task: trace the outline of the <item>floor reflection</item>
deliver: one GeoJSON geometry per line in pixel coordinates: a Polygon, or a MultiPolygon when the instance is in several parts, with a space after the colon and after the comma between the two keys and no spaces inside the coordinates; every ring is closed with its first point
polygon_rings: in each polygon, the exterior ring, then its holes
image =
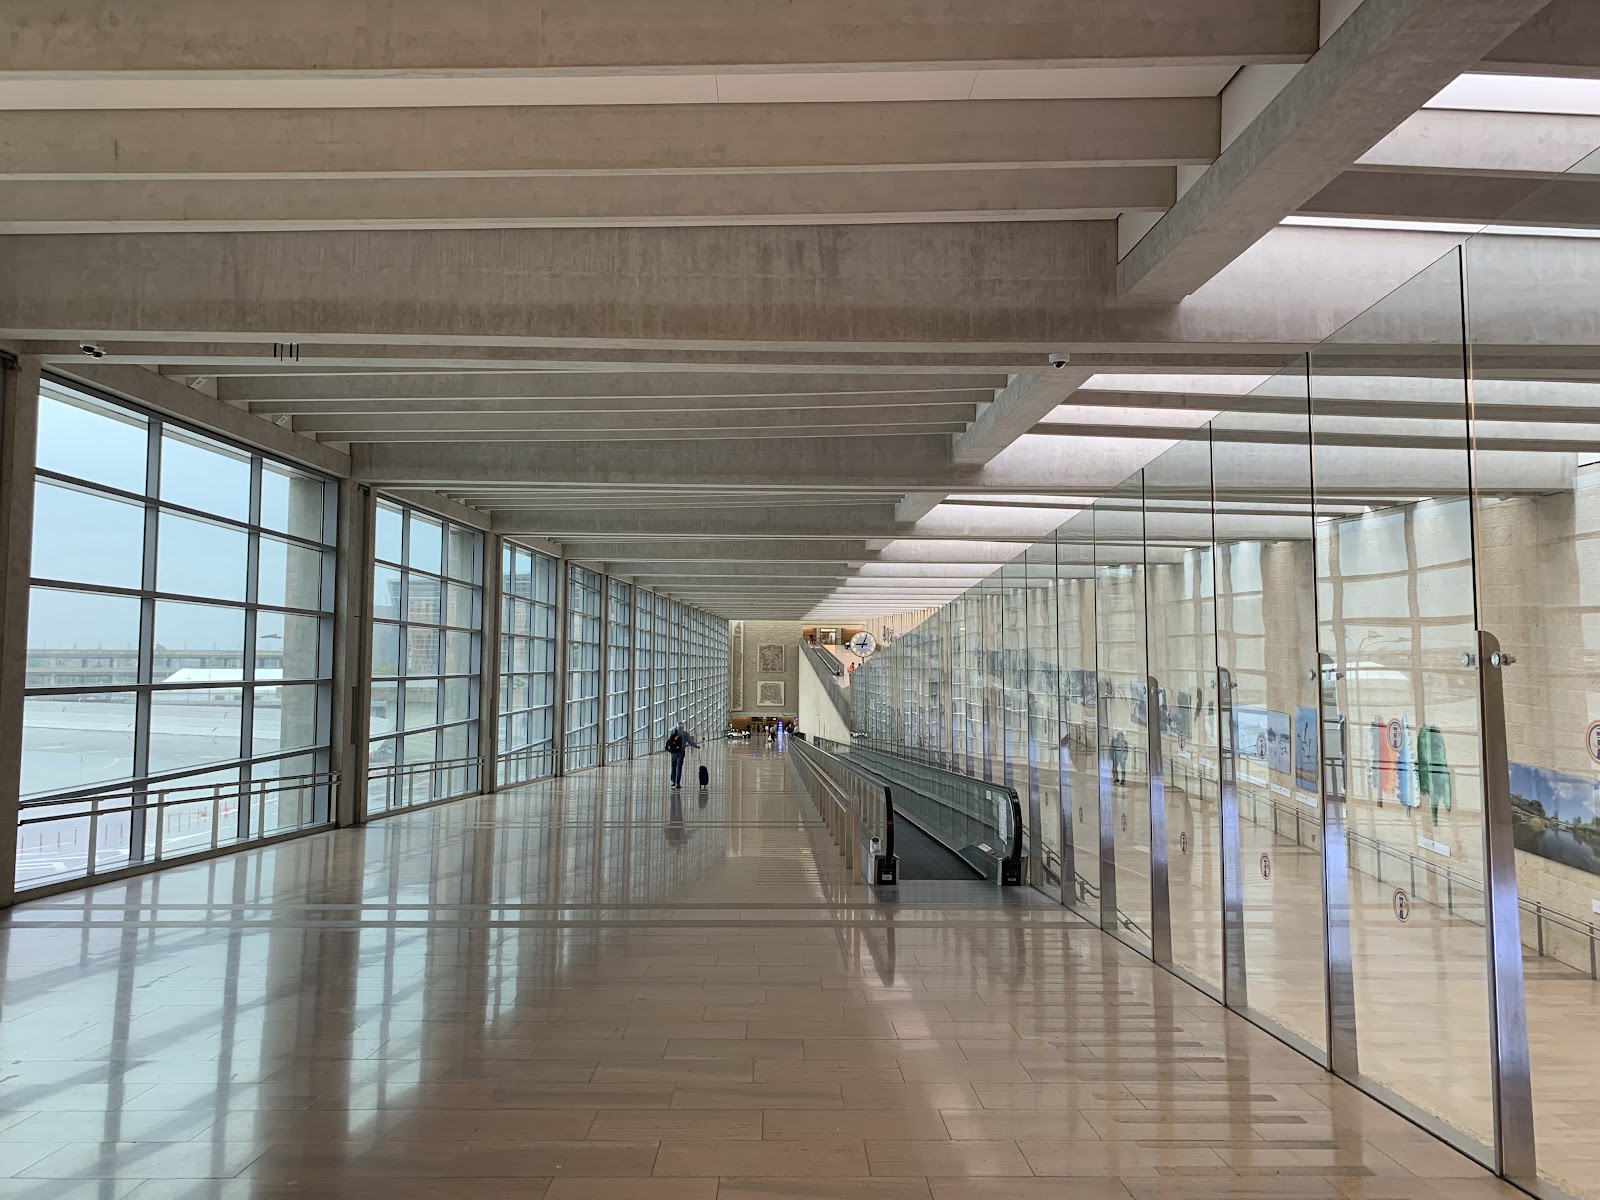
{"type": "Polygon", "coordinates": [[[0,1197],[376,1197],[721,1198],[1047,1195],[980,1184],[982,1175],[1097,1179],[1103,1190],[1051,1193],[1125,1197],[1156,1178],[1202,1185],[1283,1171],[1323,1185],[1319,1195],[1367,1196],[1352,1181],[1409,1180],[1419,1200],[1425,1179],[1476,1179],[1474,1198],[1498,1191],[1480,1170],[1039,896],[976,885],[904,885],[884,904],[851,878],[781,752],[767,747],[709,748],[713,787],[671,792],[661,756],[20,906],[0,929],[5,977],[0,1032],[0,1197]]]}

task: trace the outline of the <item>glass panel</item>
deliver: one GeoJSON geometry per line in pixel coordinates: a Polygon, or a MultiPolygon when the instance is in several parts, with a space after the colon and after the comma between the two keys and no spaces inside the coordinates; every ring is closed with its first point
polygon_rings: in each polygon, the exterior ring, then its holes
{"type": "Polygon", "coordinates": [[[1098,662],[1103,718],[1101,738],[1110,769],[1102,784],[1109,787],[1109,812],[1112,823],[1112,859],[1115,871],[1114,931],[1149,954],[1151,947],[1150,817],[1147,748],[1147,687],[1143,479],[1137,474],[1095,505],[1095,550],[1098,662]]]}
{"type": "MultiPolygon", "coordinates": [[[[276,679],[315,679],[325,674],[322,656],[323,619],[317,617],[260,610],[257,616],[256,676],[257,680],[276,679]]],[[[391,665],[398,645],[391,637],[389,651],[391,665]]],[[[395,630],[393,626],[375,626],[375,629],[395,630]]],[[[391,669],[380,673],[392,675],[396,672],[391,669]]]]}
{"type": "MultiPolygon", "coordinates": [[[[1026,555],[1026,676],[1023,687],[1027,703],[1027,789],[1021,793],[1029,812],[1036,862],[1032,881],[1057,900],[1063,895],[1062,806],[1059,751],[1061,740],[1057,629],[1056,546],[1052,538],[1032,546],[1026,555]]],[[[937,658],[937,616],[912,632],[915,649],[908,657],[930,675],[937,658]]],[[[935,686],[926,674],[918,690],[930,710],[936,705],[935,686]]],[[[934,736],[939,726],[930,713],[921,720],[925,738],[934,736]]]]}
{"type": "Polygon", "coordinates": [[[468,632],[451,631],[444,633],[444,674],[474,674],[478,668],[474,649],[474,635],[468,632]]]}
{"type": "Polygon", "coordinates": [[[376,506],[375,543],[375,558],[394,565],[404,565],[403,545],[404,529],[404,519],[402,511],[397,507],[380,500],[376,506]]]}
{"type": "Polygon", "coordinates": [[[36,458],[37,467],[136,494],[146,493],[148,427],[145,418],[115,405],[46,384],[41,388],[36,458]]]}
{"type": "Polygon", "coordinates": [[[1213,779],[1221,753],[1218,705],[1231,701],[1233,715],[1227,745],[1234,771],[1238,829],[1222,847],[1239,875],[1239,930],[1232,952],[1237,979],[1229,991],[1228,1002],[1289,1032],[1317,1051],[1327,1053],[1321,787],[1321,700],[1316,657],[1316,611],[1308,380],[1304,361],[1268,382],[1212,423],[1215,513],[1218,660],[1232,686],[1225,698],[1210,675],[1199,720],[1205,768],[1213,779]]]}
{"type": "Polygon", "coordinates": [[[405,683],[404,704],[405,729],[423,728],[439,724],[438,705],[440,689],[439,681],[431,679],[420,682],[405,683]]]}
{"type": "MultiPolygon", "coordinates": [[[[25,700],[21,784],[22,797],[43,795],[132,779],[133,770],[136,704],[133,692],[105,692],[70,696],[31,697],[25,700]]],[[[54,823],[32,828],[35,835],[48,828],[52,841],[62,829],[54,823]]]]}
{"type": "Polygon", "coordinates": [[[252,757],[271,755],[286,750],[313,746],[319,743],[319,711],[322,700],[322,688],[317,683],[284,686],[268,686],[255,688],[252,757]]]}
{"type": "Polygon", "coordinates": [[[163,511],[159,517],[156,587],[158,591],[241,601],[245,598],[248,535],[242,530],[163,511]]]}
{"type": "Polygon", "coordinates": [[[259,804],[262,811],[253,815],[255,825],[266,836],[306,827],[317,823],[317,811],[325,787],[302,777],[315,775],[326,769],[316,755],[308,754],[253,765],[251,779],[267,782],[267,789],[254,791],[251,798],[253,805],[259,804]]]}
{"type": "MultiPolygon", "coordinates": [[[[393,682],[375,682],[372,686],[369,713],[369,734],[380,734],[394,732],[398,727],[398,715],[400,684],[393,682]]],[[[374,743],[372,752],[375,756],[381,743],[374,743]]]]}
{"type": "Polygon", "coordinates": [[[159,601],[155,603],[154,648],[152,683],[201,683],[242,680],[244,674],[245,609],[159,601]]]}
{"type": "Polygon", "coordinates": [[[251,464],[249,455],[196,434],[169,426],[163,428],[161,442],[160,499],[220,517],[242,522],[249,521],[251,464]]]}
{"type": "Polygon", "coordinates": [[[408,626],[405,631],[406,653],[406,674],[413,676],[432,676],[440,673],[441,632],[435,628],[420,626],[408,626]]]}
{"type": "Polygon", "coordinates": [[[324,534],[328,496],[331,486],[321,479],[267,460],[262,466],[260,524],[266,528],[310,541],[332,543],[332,537],[324,534]]]}
{"type": "Polygon", "coordinates": [[[1475,621],[1459,255],[1452,252],[1317,349],[1311,359],[1317,526],[1319,644],[1331,660],[1338,721],[1343,726],[1355,1032],[1361,1073],[1456,1133],[1459,1143],[1483,1157],[1493,1140],[1488,967],[1484,934],[1482,800],[1477,771],[1463,770],[1452,778],[1452,807],[1436,824],[1422,809],[1416,739],[1451,763],[1476,764],[1480,759],[1475,621]],[[1418,1012],[1448,1013],[1448,1021],[1417,1021],[1418,1012]]]}
{"type": "Polygon", "coordinates": [[[440,624],[442,583],[437,579],[412,572],[406,572],[406,603],[407,619],[412,622],[435,625],[440,624]]]}
{"type": "Polygon", "coordinates": [[[27,654],[26,685],[29,689],[137,684],[140,604],[137,598],[55,589],[33,588],[30,594],[27,654]]]}
{"type": "Polygon", "coordinates": [[[145,510],[142,505],[61,485],[42,482],[36,487],[33,529],[32,573],[35,578],[135,589],[141,588],[145,510]]]}
{"type": "Polygon", "coordinates": [[[1082,511],[1056,533],[1056,573],[1062,728],[1059,757],[1063,783],[1063,806],[1069,817],[1063,844],[1065,899],[1070,906],[1098,924],[1100,917],[1101,853],[1099,720],[1097,714],[1097,650],[1094,563],[1094,511],[1082,511]]]}
{"type": "MultiPolygon", "coordinates": [[[[1510,827],[1518,898],[1538,1177],[1583,1200],[1600,1198],[1600,1144],[1593,1135],[1593,1115],[1600,1107],[1600,982],[1600,650],[1600,387],[1590,366],[1582,379],[1560,379],[1560,367],[1600,345],[1600,267],[1591,235],[1570,236],[1571,213],[1592,214],[1600,162],[1599,152],[1534,195],[1503,221],[1465,244],[1475,420],[1472,425],[1480,624],[1516,661],[1494,672],[1503,691],[1510,827]]],[[[1418,730],[1416,824],[1427,839],[1444,841],[1463,802],[1462,779],[1475,765],[1447,725],[1418,730]]]]}
{"type": "Polygon", "coordinates": [[[444,682],[444,708],[441,719],[445,721],[461,721],[471,717],[471,697],[475,679],[451,679],[444,682]]]}
{"type": "Polygon", "coordinates": [[[1164,806],[1164,850],[1167,862],[1172,963],[1220,996],[1223,983],[1221,821],[1216,774],[1199,761],[1210,756],[1194,744],[1204,731],[1197,717],[1208,680],[1215,678],[1217,658],[1213,557],[1212,465],[1210,440],[1204,429],[1166,452],[1144,470],[1146,584],[1149,672],[1156,690],[1146,697],[1150,709],[1145,738],[1159,738],[1162,772],[1158,782],[1164,806]]]}
{"type": "Polygon", "coordinates": [[[373,614],[377,619],[400,620],[402,615],[401,586],[401,573],[398,569],[377,565],[374,570],[373,614]]]}
{"type": "Polygon", "coordinates": [[[259,591],[258,603],[312,610],[321,609],[324,603],[323,589],[324,551],[266,536],[260,537],[259,591]]]}
{"type": "Polygon", "coordinates": [[[437,575],[442,571],[442,525],[440,521],[411,512],[409,516],[409,541],[407,566],[437,575]]]}
{"type": "Polygon", "coordinates": [[[400,675],[399,655],[401,632],[401,626],[378,622],[373,624],[372,665],[372,673],[376,676],[386,677],[400,675]]]}
{"type": "Polygon", "coordinates": [[[474,589],[460,584],[452,583],[447,585],[444,624],[459,627],[472,628],[478,623],[474,610],[474,589]]]}
{"type": "Polygon", "coordinates": [[[149,774],[160,775],[196,766],[224,762],[241,756],[243,693],[239,687],[198,687],[154,692],[151,697],[151,722],[149,756],[149,774]]]}
{"type": "MultiPolygon", "coordinates": [[[[447,526],[448,555],[447,574],[452,578],[472,582],[478,581],[477,551],[482,537],[477,532],[462,526],[451,524],[447,526]]],[[[413,563],[420,567],[422,563],[413,563]]]]}

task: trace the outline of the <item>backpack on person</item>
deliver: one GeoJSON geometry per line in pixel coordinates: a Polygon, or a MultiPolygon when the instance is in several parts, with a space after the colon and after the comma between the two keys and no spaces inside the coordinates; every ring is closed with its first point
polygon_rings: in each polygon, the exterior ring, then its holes
{"type": "Polygon", "coordinates": [[[675,729],[669,735],[665,744],[665,751],[672,755],[684,753],[685,743],[681,731],[675,729]]]}

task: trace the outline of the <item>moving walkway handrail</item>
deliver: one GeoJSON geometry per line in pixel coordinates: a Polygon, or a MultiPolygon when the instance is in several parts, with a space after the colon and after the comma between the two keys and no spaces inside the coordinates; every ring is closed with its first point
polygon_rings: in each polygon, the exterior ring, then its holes
{"type": "MultiPolygon", "coordinates": [[[[984,862],[1000,861],[1003,881],[1020,882],[1026,830],[1017,793],[1012,787],[979,779],[881,749],[864,740],[847,746],[816,738],[822,748],[847,759],[853,754],[877,755],[896,762],[910,774],[917,772],[936,777],[944,784],[944,794],[938,794],[934,786],[917,787],[917,778],[900,781],[896,786],[913,796],[920,796],[968,820],[992,828],[1003,848],[999,854],[982,842],[950,843],[950,829],[927,828],[928,834],[971,863],[968,851],[973,845],[987,853],[984,862]]],[[[916,807],[903,802],[897,807],[912,820],[916,819],[916,807]]],[[[892,769],[879,773],[893,781],[892,769]]]]}
{"type": "Polygon", "coordinates": [[[794,763],[801,764],[835,799],[831,810],[813,793],[813,797],[846,857],[847,866],[860,867],[870,875],[872,865],[866,854],[871,852],[870,838],[877,835],[879,846],[877,853],[890,862],[894,860],[895,784],[881,775],[818,746],[811,740],[795,738],[787,743],[794,763]]]}
{"type": "Polygon", "coordinates": [[[812,660],[831,676],[838,678],[845,676],[845,668],[835,656],[822,650],[806,640],[802,639],[800,643],[802,650],[810,656],[812,660]]]}

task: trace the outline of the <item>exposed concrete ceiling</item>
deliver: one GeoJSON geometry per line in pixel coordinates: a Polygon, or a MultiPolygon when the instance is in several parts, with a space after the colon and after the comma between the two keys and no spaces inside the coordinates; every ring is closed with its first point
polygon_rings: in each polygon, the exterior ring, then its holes
{"type": "MultiPolygon", "coordinates": [[[[124,395],[187,385],[261,430],[342,456],[375,485],[438,491],[507,536],[560,542],[569,554],[731,617],[880,614],[941,603],[1020,551],[1462,240],[1453,223],[1482,223],[1519,204],[1522,223],[1551,230],[1596,224],[1593,179],[1547,184],[1600,143],[1600,112],[1463,103],[1449,83],[1462,73],[1600,78],[1600,19],[1591,0],[945,0],[878,11],[846,0],[661,5],[629,0],[392,0],[337,10],[311,0],[257,6],[177,0],[113,27],[98,0],[12,0],[0,52],[0,342],[124,395]],[[1438,228],[1349,228],[1421,219],[1438,228]]],[[[1580,336],[1584,298],[1554,296],[1540,354],[1485,354],[1483,371],[1510,389],[1531,378],[1578,386],[1600,378],[1600,338],[1580,336]]],[[[1586,444],[1595,431],[1589,395],[1543,389],[1535,406],[1511,390],[1480,412],[1501,446],[1586,444]]],[[[1337,402],[1354,422],[1382,403],[1424,448],[1444,415],[1349,353],[1337,402]]],[[[1363,434],[1331,425],[1324,482],[1359,504],[1396,494],[1356,468],[1363,434]]],[[[1266,476],[1245,490],[1239,519],[1269,520],[1287,493],[1266,476]]],[[[1506,491],[1539,482],[1505,467],[1506,491]]]]}

